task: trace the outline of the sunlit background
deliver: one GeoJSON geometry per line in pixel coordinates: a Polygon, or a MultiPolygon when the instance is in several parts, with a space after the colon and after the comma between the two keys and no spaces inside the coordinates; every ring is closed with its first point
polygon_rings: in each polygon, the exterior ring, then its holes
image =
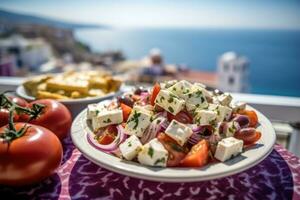
{"type": "MultiPolygon", "coordinates": [[[[217,1],[104,1],[59,1],[55,0],[49,1],[40,1],[30,0],[24,1],[2,0],[0,6],[1,38],[7,38],[19,30],[22,36],[24,29],[15,29],[23,23],[36,24],[64,29],[69,29],[76,44],[76,48],[84,48],[77,51],[65,47],[69,45],[63,38],[58,45],[57,39],[53,42],[51,36],[41,33],[34,33],[35,28],[30,29],[30,33],[25,31],[24,36],[41,36],[52,45],[55,57],[62,58],[65,64],[84,61],[109,66],[120,61],[128,60],[135,61],[145,58],[154,47],[164,59],[164,63],[176,65],[180,69],[203,72],[199,77],[201,82],[203,73],[212,77],[220,72],[220,56],[226,52],[235,52],[237,57],[241,57],[247,60],[249,79],[245,80],[247,87],[236,92],[244,92],[290,96],[300,96],[300,86],[299,82],[300,68],[300,1],[289,0],[285,1],[270,0],[238,1],[231,0],[217,1]],[[99,59],[95,59],[95,55],[91,56],[86,52],[99,55],[99,59]]],[[[30,73],[47,71],[47,66],[38,71],[39,65],[22,71],[18,65],[16,75],[26,76],[30,73]]]]}

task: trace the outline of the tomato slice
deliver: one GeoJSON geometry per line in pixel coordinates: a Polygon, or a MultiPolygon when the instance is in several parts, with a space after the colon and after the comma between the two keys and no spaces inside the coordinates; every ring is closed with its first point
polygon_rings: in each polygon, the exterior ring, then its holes
{"type": "Polygon", "coordinates": [[[238,139],[243,140],[245,146],[251,145],[253,144],[261,138],[261,132],[258,131],[253,128],[246,128],[239,131],[234,134],[234,137],[238,139]]]}
{"type": "Polygon", "coordinates": [[[246,115],[249,119],[250,120],[249,127],[256,127],[258,123],[258,118],[256,112],[252,110],[243,110],[239,112],[239,114],[244,115],[246,115]]]}
{"type": "Polygon", "coordinates": [[[161,89],[159,84],[157,83],[156,83],[153,88],[152,93],[150,98],[150,102],[152,106],[155,104],[155,100],[158,94],[161,89]]]}
{"type": "Polygon", "coordinates": [[[209,145],[208,141],[204,140],[200,140],[196,145],[194,145],[190,151],[186,156],[181,162],[181,166],[186,167],[201,167],[207,164],[209,155],[209,145]]]}
{"type": "Polygon", "coordinates": [[[123,121],[126,122],[132,110],[132,108],[122,103],[120,104],[123,114],[123,121]]]}
{"type": "Polygon", "coordinates": [[[115,140],[117,133],[118,130],[117,129],[115,125],[111,125],[109,126],[108,126],[102,134],[103,135],[100,135],[98,139],[98,143],[103,145],[107,145],[111,143],[115,140]]]}
{"type": "Polygon", "coordinates": [[[180,111],[179,113],[175,115],[175,116],[168,112],[167,117],[169,121],[172,121],[174,119],[179,122],[186,124],[190,124],[193,123],[193,118],[185,111],[180,111]]]}
{"type": "Polygon", "coordinates": [[[181,160],[185,157],[186,153],[186,149],[178,144],[177,144],[175,140],[174,140],[170,137],[164,133],[160,133],[158,136],[158,139],[163,145],[169,153],[169,156],[167,162],[167,166],[170,167],[178,166],[179,165],[181,160]]]}
{"type": "Polygon", "coordinates": [[[98,139],[98,143],[103,145],[107,145],[113,142],[115,138],[115,137],[114,135],[105,133],[106,134],[101,135],[98,139]]]}

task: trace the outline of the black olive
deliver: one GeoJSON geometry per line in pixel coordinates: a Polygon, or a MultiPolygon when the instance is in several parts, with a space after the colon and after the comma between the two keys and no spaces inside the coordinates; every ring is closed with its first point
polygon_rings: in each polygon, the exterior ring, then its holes
{"type": "Polygon", "coordinates": [[[146,89],[142,87],[139,87],[135,89],[134,94],[139,95],[143,92],[147,92],[147,89],[146,89]]]}
{"type": "Polygon", "coordinates": [[[133,107],[134,103],[134,101],[130,98],[125,96],[122,96],[117,98],[118,99],[118,103],[122,103],[128,106],[133,107]]]}

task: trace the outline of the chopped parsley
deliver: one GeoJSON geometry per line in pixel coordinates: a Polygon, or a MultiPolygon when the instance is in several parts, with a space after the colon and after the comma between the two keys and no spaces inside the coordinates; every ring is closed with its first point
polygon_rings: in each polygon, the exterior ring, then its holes
{"type": "Polygon", "coordinates": [[[132,116],[128,122],[129,123],[130,122],[134,122],[135,124],[133,128],[134,129],[136,129],[138,125],[139,121],[139,117],[141,116],[141,113],[139,113],[135,110],[132,116]]]}
{"type": "Polygon", "coordinates": [[[158,120],[157,119],[156,124],[159,124],[161,121],[162,120],[158,120]]]}
{"type": "Polygon", "coordinates": [[[152,158],[154,153],[154,150],[151,146],[148,151],[148,155],[152,158]]]}
{"type": "Polygon", "coordinates": [[[174,113],[174,109],[173,108],[169,106],[168,109],[171,113],[174,113]]]}
{"type": "Polygon", "coordinates": [[[196,97],[201,97],[202,95],[202,91],[198,90],[196,92],[196,97]]]}
{"type": "Polygon", "coordinates": [[[132,143],[130,142],[128,142],[128,147],[131,147],[132,145],[132,143]]]}
{"type": "Polygon", "coordinates": [[[191,98],[192,96],[191,92],[190,94],[189,92],[188,97],[191,98]]]}
{"type": "Polygon", "coordinates": [[[168,102],[171,103],[175,100],[174,99],[173,97],[169,97],[168,102]]]}
{"type": "Polygon", "coordinates": [[[106,119],[108,120],[103,120],[103,123],[108,123],[112,122],[110,118],[106,119]]]}
{"type": "Polygon", "coordinates": [[[176,91],[176,87],[173,87],[172,90],[176,91]]]}
{"type": "Polygon", "coordinates": [[[205,100],[203,96],[201,96],[200,100],[201,98],[201,102],[202,104],[205,100]]]}
{"type": "Polygon", "coordinates": [[[160,163],[165,163],[166,159],[165,161],[165,157],[163,157],[161,158],[156,160],[154,164],[155,165],[159,164],[160,163]]]}
{"type": "Polygon", "coordinates": [[[163,97],[160,97],[160,102],[162,103],[163,100],[165,100],[165,97],[161,96],[163,97]]]}
{"type": "Polygon", "coordinates": [[[101,112],[98,110],[94,111],[96,112],[96,116],[101,112]]]}

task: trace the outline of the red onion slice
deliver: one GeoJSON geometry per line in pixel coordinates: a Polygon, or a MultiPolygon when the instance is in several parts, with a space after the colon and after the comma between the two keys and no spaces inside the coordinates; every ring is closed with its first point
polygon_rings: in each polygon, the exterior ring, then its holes
{"type": "Polygon", "coordinates": [[[238,116],[234,117],[233,121],[235,121],[239,124],[241,128],[245,128],[249,126],[250,121],[248,116],[244,115],[236,115],[238,116]]]}
{"type": "Polygon", "coordinates": [[[113,152],[118,148],[119,144],[125,141],[127,137],[124,131],[124,128],[120,125],[118,125],[117,128],[118,131],[117,136],[113,142],[107,145],[103,145],[98,143],[96,139],[95,141],[95,135],[92,133],[88,133],[87,136],[88,143],[94,147],[95,148],[99,150],[104,151],[108,153],[112,153],[113,152]]]}
{"type": "Polygon", "coordinates": [[[163,117],[159,117],[155,119],[154,119],[146,130],[141,138],[141,140],[140,140],[142,144],[144,144],[150,141],[151,140],[156,137],[156,135],[160,132],[162,128],[162,124],[164,124],[166,120],[167,119],[163,117]]]}

